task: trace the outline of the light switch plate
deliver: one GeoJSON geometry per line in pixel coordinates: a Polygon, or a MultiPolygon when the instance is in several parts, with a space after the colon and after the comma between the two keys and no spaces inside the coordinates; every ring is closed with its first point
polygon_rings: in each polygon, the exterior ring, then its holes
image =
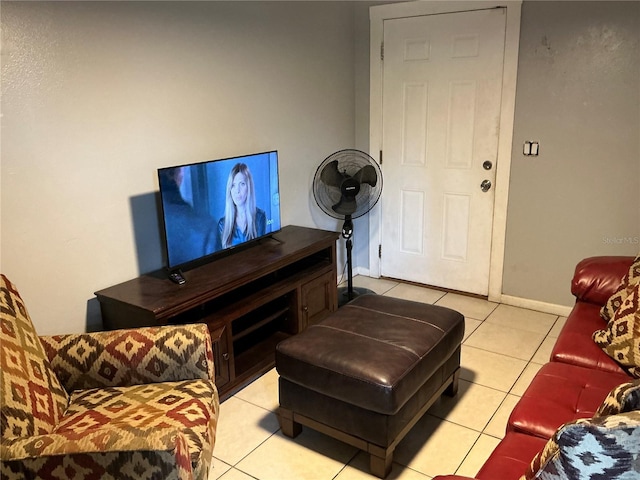
{"type": "Polygon", "coordinates": [[[523,155],[528,156],[537,156],[539,153],[539,142],[537,141],[525,141],[523,145],[523,155]]]}
{"type": "Polygon", "coordinates": [[[539,142],[536,141],[531,143],[531,155],[533,156],[537,156],[539,153],[539,142]]]}

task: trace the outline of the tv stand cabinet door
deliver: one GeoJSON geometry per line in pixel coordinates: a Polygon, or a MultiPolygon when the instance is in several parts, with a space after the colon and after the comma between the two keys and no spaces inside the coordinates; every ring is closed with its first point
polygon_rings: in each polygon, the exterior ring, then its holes
{"type": "Polygon", "coordinates": [[[215,371],[215,384],[220,391],[225,385],[229,383],[231,377],[230,372],[230,358],[228,342],[227,326],[223,325],[215,328],[211,325],[209,325],[210,334],[212,343],[215,371]]]}
{"type": "Polygon", "coordinates": [[[301,285],[300,292],[301,314],[301,329],[304,330],[309,326],[317,323],[321,321],[329,315],[337,310],[337,293],[336,280],[333,272],[328,272],[301,285]]]}

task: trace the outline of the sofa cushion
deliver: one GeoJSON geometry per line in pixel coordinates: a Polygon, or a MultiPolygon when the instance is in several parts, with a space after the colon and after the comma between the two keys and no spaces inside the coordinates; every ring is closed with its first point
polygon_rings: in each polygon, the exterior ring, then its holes
{"type": "Polygon", "coordinates": [[[482,480],[516,480],[520,478],[538,452],[545,446],[546,440],[542,438],[515,432],[507,432],[504,437],[490,455],[476,475],[475,479],[482,480]]]}
{"type": "Polygon", "coordinates": [[[630,374],[636,378],[640,378],[640,282],[632,289],[605,329],[594,332],[593,339],[598,346],[613,359],[628,370],[630,374]]]}
{"type": "MultiPolygon", "coordinates": [[[[582,418],[590,418],[601,408],[604,399],[608,398],[617,386],[628,383],[629,377],[622,373],[613,373],[557,362],[551,362],[542,366],[512,411],[507,426],[508,430],[539,436],[548,440],[562,424],[582,418]]],[[[611,399],[611,413],[619,413],[621,410],[613,411],[615,400],[611,399]]]]}
{"type": "Polygon", "coordinates": [[[614,478],[631,480],[638,477],[640,473],[640,410],[627,413],[579,420],[563,425],[547,443],[540,453],[533,460],[521,480],[560,480],[569,478],[592,479],[614,478]]]}
{"type": "Polygon", "coordinates": [[[0,350],[0,359],[2,367],[0,371],[0,384],[2,439],[25,437],[50,433],[58,423],[67,405],[68,396],[55,375],[32,323],[24,303],[16,288],[4,275],[0,275],[0,342],[2,346],[0,350]]]}
{"type": "Polygon", "coordinates": [[[612,415],[636,410],[640,410],[640,380],[633,380],[635,381],[622,384],[611,391],[597,410],[594,415],[601,416],[612,415]]]}
{"type": "Polygon", "coordinates": [[[619,286],[609,298],[600,311],[602,318],[608,322],[613,318],[615,313],[620,307],[632,291],[634,286],[640,283],[640,255],[634,259],[634,260],[628,271],[623,278],[619,286]]]}

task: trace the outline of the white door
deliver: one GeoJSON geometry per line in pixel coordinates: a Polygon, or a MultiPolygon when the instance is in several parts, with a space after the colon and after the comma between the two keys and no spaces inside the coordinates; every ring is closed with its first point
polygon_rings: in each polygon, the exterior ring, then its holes
{"type": "Polygon", "coordinates": [[[499,138],[506,16],[504,8],[384,20],[382,132],[384,188],[381,201],[382,275],[482,295],[488,294],[496,164],[499,138]]]}

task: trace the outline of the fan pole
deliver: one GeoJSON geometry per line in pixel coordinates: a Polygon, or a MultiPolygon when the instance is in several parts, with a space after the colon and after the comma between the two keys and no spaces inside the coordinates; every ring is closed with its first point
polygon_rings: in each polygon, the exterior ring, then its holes
{"type": "Polygon", "coordinates": [[[342,230],[342,235],[346,240],[347,264],[348,275],[347,290],[348,300],[350,301],[354,298],[353,285],[352,262],[352,242],[351,238],[353,233],[353,224],[351,215],[346,215],[342,230]]]}

